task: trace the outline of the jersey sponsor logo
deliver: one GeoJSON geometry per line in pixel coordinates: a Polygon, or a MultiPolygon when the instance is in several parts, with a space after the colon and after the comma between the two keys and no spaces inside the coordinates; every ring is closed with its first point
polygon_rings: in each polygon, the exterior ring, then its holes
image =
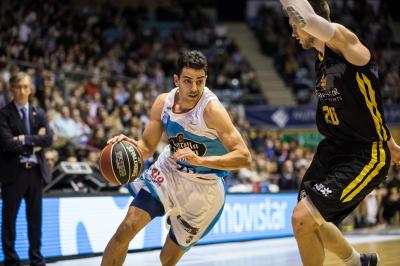
{"type": "Polygon", "coordinates": [[[199,229],[200,228],[193,227],[186,221],[180,216],[182,215],[178,215],[177,218],[177,219],[183,226],[185,231],[192,235],[196,235],[198,233],[199,229]]]}
{"type": "Polygon", "coordinates": [[[337,88],[333,88],[333,89],[328,91],[320,90],[316,90],[316,93],[319,98],[320,99],[325,101],[334,102],[340,102],[344,99],[343,98],[337,88]]]}
{"type": "Polygon", "coordinates": [[[194,141],[189,139],[184,138],[184,137],[183,133],[179,133],[174,137],[170,137],[169,139],[169,143],[171,148],[171,152],[172,154],[179,150],[179,149],[183,149],[187,147],[191,149],[195,154],[199,156],[203,156],[205,154],[206,150],[206,146],[203,144],[194,141]]]}
{"type": "Polygon", "coordinates": [[[321,99],[325,101],[335,102],[339,102],[343,100],[342,96],[339,91],[335,85],[335,81],[340,81],[346,69],[346,64],[340,63],[333,61],[329,60],[321,64],[320,67],[322,75],[318,81],[317,79],[316,92],[317,96],[321,99]]]}
{"type": "Polygon", "coordinates": [[[332,190],[331,189],[327,187],[322,184],[315,184],[314,187],[314,189],[318,191],[323,195],[326,197],[328,197],[332,192],[332,190]]]}

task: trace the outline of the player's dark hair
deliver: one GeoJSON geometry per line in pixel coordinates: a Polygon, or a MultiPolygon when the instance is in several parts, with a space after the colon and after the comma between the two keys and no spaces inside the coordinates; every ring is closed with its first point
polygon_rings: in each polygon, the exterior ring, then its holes
{"type": "Polygon", "coordinates": [[[181,53],[177,61],[177,73],[179,77],[184,67],[200,70],[203,69],[207,74],[207,60],[203,53],[199,51],[193,50],[189,50],[191,51],[185,51],[181,53]]]}
{"type": "Polygon", "coordinates": [[[315,13],[329,21],[330,21],[330,9],[327,1],[325,0],[308,0],[308,1],[313,8],[315,12],[315,13]]]}

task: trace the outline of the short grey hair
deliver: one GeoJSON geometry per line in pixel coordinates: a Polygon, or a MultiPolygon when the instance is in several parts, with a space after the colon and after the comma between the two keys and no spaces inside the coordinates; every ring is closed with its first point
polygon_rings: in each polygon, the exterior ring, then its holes
{"type": "Polygon", "coordinates": [[[9,82],[11,87],[12,87],[16,86],[18,82],[25,78],[28,78],[31,84],[33,85],[32,79],[30,75],[24,72],[18,72],[11,77],[9,82]]]}

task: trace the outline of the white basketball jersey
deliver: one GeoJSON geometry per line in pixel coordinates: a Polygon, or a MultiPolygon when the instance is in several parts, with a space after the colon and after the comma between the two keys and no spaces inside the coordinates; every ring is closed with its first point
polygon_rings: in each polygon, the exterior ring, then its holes
{"type": "MultiPolygon", "coordinates": [[[[170,91],[166,99],[161,116],[164,128],[168,137],[169,143],[169,155],[173,154],[179,149],[188,147],[198,155],[201,156],[217,156],[226,154],[228,152],[220,140],[216,131],[207,127],[203,117],[205,108],[211,100],[219,101],[216,95],[205,86],[202,97],[193,109],[185,113],[174,113],[173,108],[175,95],[178,89],[178,87],[170,91]]],[[[228,171],[221,170],[204,167],[194,166],[184,161],[177,161],[177,167],[189,173],[204,174],[215,174],[220,177],[225,177],[228,173],[228,171]]],[[[164,158],[161,154],[160,158],[164,158]]]]}
{"type": "Polygon", "coordinates": [[[169,139],[169,144],[159,156],[155,163],[143,173],[141,177],[128,185],[130,191],[135,197],[142,188],[150,192],[153,198],[162,203],[165,211],[170,219],[172,230],[181,248],[187,250],[212,229],[221,214],[223,209],[225,198],[223,180],[219,177],[223,177],[229,172],[221,170],[194,166],[182,161],[175,162],[170,155],[181,148],[188,147],[200,156],[222,155],[227,153],[215,130],[207,128],[203,116],[204,110],[210,100],[219,100],[208,88],[205,88],[202,97],[194,108],[188,112],[181,114],[173,113],[172,109],[174,102],[174,97],[177,89],[173,89],[167,97],[163,108],[162,117],[163,124],[169,139]]]}

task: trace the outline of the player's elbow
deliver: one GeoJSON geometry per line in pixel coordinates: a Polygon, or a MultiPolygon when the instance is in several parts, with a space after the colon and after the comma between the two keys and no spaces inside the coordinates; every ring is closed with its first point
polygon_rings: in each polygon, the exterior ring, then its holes
{"type": "Polygon", "coordinates": [[[252,158],[251,154],[247,149],[245,152],[244,150],[242,154],[243,156],[243,163],[242,167],[245,168],[250,168],[252,164],[252,158]]]}

